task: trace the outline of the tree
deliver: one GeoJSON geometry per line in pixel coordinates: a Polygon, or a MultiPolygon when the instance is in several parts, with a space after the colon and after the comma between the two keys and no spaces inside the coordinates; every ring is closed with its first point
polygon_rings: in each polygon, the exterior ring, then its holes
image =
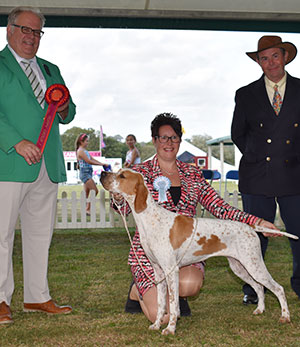
{"type": "Polygon", "coordinates": [[[154,153],[155,155],[155,149],[153,144],[152,141],[150,141],[146,143],[144,142],[137,144],[137,148],[139,149],[141,157],[141,160],[144,161],[151,157],[154,153]]]}
{"type": "Polygon", "coordinates": [[[108,158],[122,158],[123,163],[124,162],[126,157],[126,153],[128,149],[126,144],[121,142],[120,142],[113,137],[109,136],[110,137],[104,137],[105,147],[103,150],[103,156],[107,157],[108,158]]]}
{"type": "Polygon", "coordinates": [[[64,152],[65,151],[74,151],[75,149],[75,142],[77,137],[80,133],[84,133],[88,135],[89,137],[89,150],[94,151],[99,150],[99,131],[95,131],[95,130],[91,128],[85,129],[78,127],[72,127],[64,132],[61,136],[62,144],[64,152]]]}
{"type": "MultiPolygon", "coordinates": [[[[75,151],[75,142],[79,134],[84,133],[89,136],[89,143],[88,150],[93,151],[99,151],[100,147],[100,131],[96,131],[91,128],[86,129],[78,127],[72,127],[64,132],[61,136],[62,144],[64,151],[75,151]]],[[[102,155],[108,158],[122,158],[123,162],[124,162],[126,155],[127,150],[127,145],[119,141],[123,138],[119,135],[107,137],[104,133],[103,135],[103,140],[106,146],[102,150],[102,155]]]]}
{"type": "Polygon", "coordinates": [[[187,139],[187,141],[194,145],[202,150],[207,153],[208,149],[208,147],[206,143],[208,140],[212,139],[212,137],[206,134],[202,135],[193,135],[191,139],[187,139]]]}

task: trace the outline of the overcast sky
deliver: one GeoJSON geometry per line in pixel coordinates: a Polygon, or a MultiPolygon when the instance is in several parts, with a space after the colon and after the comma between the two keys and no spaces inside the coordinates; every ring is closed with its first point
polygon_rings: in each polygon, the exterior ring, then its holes
{"type": "MultiPolygon", "coordinates": [[[[229,135],[234,103],[235,90],[261,77],[261,68],[244,53],[248,51],[256,51],[258,38],[267,33],[159,30],[107,29],[60,29],[46,27],[44,37],[42,38],[38,55],[58,65],[77,107],[77,114],[74,121],[66,126],[61,126],[61,133],[73,126],[98,129],[102,125],[104,133],[109,137],[119,134],[125,138],[127,134],[132,133],[136,135],[138,141],[150,141],[150,124],[155,115],[162,112],[171,112],[179,116],[186,132],[185,137],[190,138],[194,135],[208,134],[214,138],[229,135]]],[[[287,72],[300,78],[300,57],[296,57],[295,61],[287,66],[287,72]]],[[[284,41],[292,41],[300,50],[300,34],[278,33],[284,41]]],[[[0,42],[3,48],[6,43],[6,28],[0,28],[0,42]]]]}

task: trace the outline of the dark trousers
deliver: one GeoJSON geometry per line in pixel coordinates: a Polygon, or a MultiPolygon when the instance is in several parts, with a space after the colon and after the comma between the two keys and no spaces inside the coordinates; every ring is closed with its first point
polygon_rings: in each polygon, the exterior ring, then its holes
{"type": "MultiPolygon", "coordinates": [[[[292,234],[297,235],[300,239],[300,225],[299,221],[300,211],[300,195],[289,196],[274,198],[276,197],[268,197],[256,195],[242,194],[242,198],[244,211],[273,223],[275,219],[276,209],[276,202],[278,203],[281,217],[285,225],[286,231],[292,234]]],[[[300,299],[300,240],[289,239],[293,257],[293,274],[291,278],[291,286],[300,299]]],[[[263,257],[264,257],[268,244],[268,238],[264,237],[262,233],[257,233],[260,239],[263,257]]],[[[256,296],[256,293],[250,285],[246,284],[243,287],[244,294],[252,295],[256,296]]]]}

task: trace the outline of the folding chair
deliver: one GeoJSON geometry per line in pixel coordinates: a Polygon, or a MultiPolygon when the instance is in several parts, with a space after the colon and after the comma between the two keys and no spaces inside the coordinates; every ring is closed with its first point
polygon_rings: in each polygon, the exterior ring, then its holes
{"type": "Polygon", "coordinates": [[[211,184],[213,177],[213,170],[203,169],[201,170],[205,179],[210,181],[211,184]]]}
{"type": "Polygon", "coordinates": [[[218,181],[219,179],[219,192],[221,195],[221,173],[217,170],[213,170],[213,173],[212,182],[214,181],[218,181]]]}
{"type": "MultiPolygon", "coordinates": [[[[234,180],[238,181],[239,179],[239,174],[238,170],[231,170],[226,173],[225,184],[225,191],[227,191],[227,184],[228,180],[234,180]]],[[[229,195],[231,195],[234,193],[230,193],[229,191],[229,195]]]]}
{"type": "MultiPolygon", "coordinates": [[[[205,179],[211,184],[212,184],[212,182],[216,180],[220,180],[220,185],[219,188],[221,193],[221,175],[219,171],[217,170],[212,170],[202,169],[202,172],[205,179]]],[[[201,217],[203,217],[205,212],[205,208],[203,206],[202,208],[201,217]]]]}

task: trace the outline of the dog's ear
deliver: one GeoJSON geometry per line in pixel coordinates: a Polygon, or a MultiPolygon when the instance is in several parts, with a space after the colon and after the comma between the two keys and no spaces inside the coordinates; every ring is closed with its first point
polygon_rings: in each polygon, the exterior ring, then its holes
{"type": "Polygon", "coordinates": [[[147,201],[148,191],[145,185],[144,181],[139,180],[139,181],[136,185],[136,194],[134,202],[134,208],[136,213],[140,213],[144,211],[147,208],[146,199],[147,201]]]}

